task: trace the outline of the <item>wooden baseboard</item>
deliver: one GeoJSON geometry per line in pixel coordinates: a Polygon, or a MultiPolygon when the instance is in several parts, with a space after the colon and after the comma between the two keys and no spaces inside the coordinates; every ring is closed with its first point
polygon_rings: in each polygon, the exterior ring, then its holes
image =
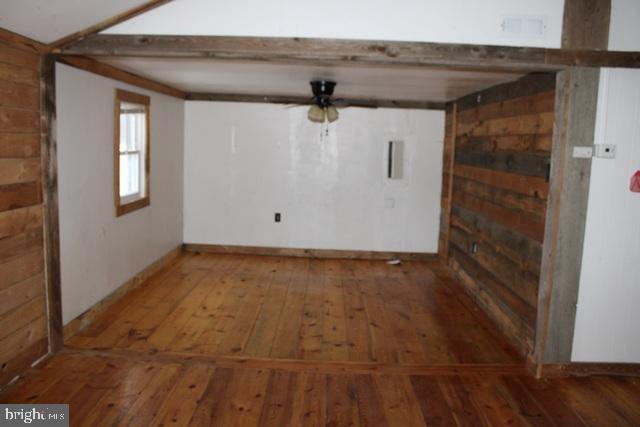
{"type": "Polygon", "coordinates": [[[94,319],[108,308],[119,300],[127,293],[138,287],[148,279],[160,271],[173,265],[177,260],[182,251],[182,245],[179,245],[159,259],[138,273],[106,297],[98,302],[64,326],[64,340],[68,339],[93,322],[94,319]]]}
{"type": "Polygon", "coordinates": [[[597,375],[616,376],[623,376],[640,377],[640,363],[600,363],[570,362],[572,363],[554,364],[544,364],[539,367],[539,373],[538,377],[543,378],[565,377],[578,376],[593,376],[597,375]]]}
{"type": "Polygon", "coordinates": [[[313,249],[284,248],[270,247],[242,246],[229,245],[199,244],[184,243],[183,247],[185,251],[200,253],[235,254],[250,255],[279,256],[310,258],[339,259],[382,260],[396,259],[417,261],[436,260],[438,255],[434,253],[396,252],[367,251],[347,250],[313,249]]]}

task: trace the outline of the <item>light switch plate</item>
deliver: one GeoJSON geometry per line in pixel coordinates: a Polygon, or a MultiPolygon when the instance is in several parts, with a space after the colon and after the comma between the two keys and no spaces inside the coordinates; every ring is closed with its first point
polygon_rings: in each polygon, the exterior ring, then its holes
{"type": "Polygon", "coordinates": [[[573,158],[591,158],[593,155],[593,147],[589,146],[577,146],[573,148],[573,158]]]}

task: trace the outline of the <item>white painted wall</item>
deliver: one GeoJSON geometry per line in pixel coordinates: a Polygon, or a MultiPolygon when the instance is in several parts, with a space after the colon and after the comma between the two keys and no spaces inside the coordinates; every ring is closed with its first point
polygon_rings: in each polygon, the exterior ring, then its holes
{"type": "MultiPolygon", "coordinates": [[[[640,362],[640,193],[629,192],[629,181],[632,174],[640,168],[640,70],[603,69],[601,74],[596,125],[596,143],[617,144],[616,160],[593,159],[589,193],[589,200],[572,357],[573,361],[610,362],[640,362]]],[[[640,4],[635,0],[613,0],[612,8],[609,49],[620,50],[640,50],[640,4]]]]}
{"type": "Polygon", "coordinates": [[[136,274],[182,242],[182,202],[184,101],[148,91],[59,64],[56,67],[56,83],[59,196],[63,321],[67,323],[113,291],[136,274]],[[117,218],[114,213],[113,186],[113,116],[115,88],[121,88],[151,96],[151,206],[117,218]]]}
{"type": "Polygon", "coordinates": [[[549,47],[560,47],[564,0],[446,0],[325,0],[318,4],[297,0],[263,1],[259,0],[178,0],[107,30],[106,33],[132,34],[207,35],[257,36],[268,37],[314,37],[383,40],[396,40],[549,47]],[[547,21],[544,35],[537,37],[507,37],[503,35],[501,25],[504,16],[527,16],[542,17],[547,21]]]}
{"type": "Polygon", "coordinates": [[[321,138],[321,126],[307,121],[307,107],[288,108],[284,106],[263,104],[187,102],[185,109],[185,168],[184,241],[194,243],[325,249],[436,252],[439,221],[444,113],[440,111],[347,108],[340,111],[341,118],[329,127],[329,134],[321,138]],[[405,140],[405,178],[401,180],[386,179],[387,143],[393,139],[405,140]],[[274,223],[274,212],[282,213],[282,223],[274,223]]]}

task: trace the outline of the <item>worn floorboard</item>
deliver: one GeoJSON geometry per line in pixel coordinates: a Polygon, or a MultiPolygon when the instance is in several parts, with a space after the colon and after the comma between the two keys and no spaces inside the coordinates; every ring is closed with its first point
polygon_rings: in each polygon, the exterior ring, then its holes
{"type": "Polygon", "coordinates": [[[350,426],[581,426],[640,425],[640,378],[597,377],[536,380],[528,374],[522,360],[449,276],[441,265],[430,262],[407,262],[395,267],[379,261],[302,259],[277,257],[187,254],[176,263],[124,297],[74,337],[67,340],[67,347],[0,393],[0,403],[69,403],[72,425],[306,426],[311,425],[350,426]]]}

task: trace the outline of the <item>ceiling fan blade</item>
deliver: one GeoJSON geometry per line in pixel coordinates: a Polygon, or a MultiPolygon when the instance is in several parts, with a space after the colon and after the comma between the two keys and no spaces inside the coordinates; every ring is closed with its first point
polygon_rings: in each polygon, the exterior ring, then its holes
{"type": "Polygon", "coordinates": [[[362,108],[370,108],[374,109],[378,108],[377,103],[372,100],[360,100],[340,99],[332,100],[332,104],[337,108],[357,107],[362,108]]]}

